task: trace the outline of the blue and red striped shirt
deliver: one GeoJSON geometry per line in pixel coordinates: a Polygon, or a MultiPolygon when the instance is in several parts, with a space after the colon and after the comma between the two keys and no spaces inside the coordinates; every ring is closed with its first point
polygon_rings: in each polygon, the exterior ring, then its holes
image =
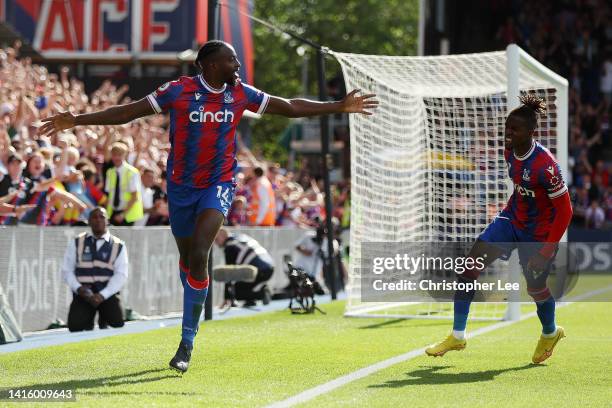
{"type": "Polygon", "coordinates": [[[236,159],[236,145],[235,130],[245,110],[260,114],[265,111],[269,98],[267,94],[249,85],[238,82],[234,85],[225,84],[221,89],[214,89],[206,82],[202,76],[181,77],[177,80],[165,83],[146,97],[157,113],[170,112],[170,124],[169,133],[171,149],[167,164],[168,180],[176,184],[199,188],[206,188],[218,183],[232,181],[237,164],[236,159]]]}
{"type": "Polygon", "coordinates": [[[520,157],[509,150],[505,150],[504,155],[508,168],[509,176],[514,185],[514,191],[505,208],[499,216],[509,218],[515,227],[526,232],[533,237],[535,241],[545,241],[549,232],[556,212],[552,200],[567,193],[568,189],[561,173],[560,166],[550,151],[538,142],[534,141],[530,149],[524,156],[520,157]]]}

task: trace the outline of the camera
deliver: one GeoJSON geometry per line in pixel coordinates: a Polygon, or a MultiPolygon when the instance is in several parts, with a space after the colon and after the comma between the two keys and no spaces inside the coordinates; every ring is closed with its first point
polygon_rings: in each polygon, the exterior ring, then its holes
{"type": "Polygon", "coordinates": [[[290,283],[290,299],[289,308],[293,314],[301,314],[312,313],[316,310],[324,314],[326,314],[317,307],[314,298],[315,294],[320,295],[324,294],[323,288],[321,286],[316,280],[312,278],[301,268],[295,267],[291,262],[287,262],[288,270],[288,275],[290,283]],[[294,307],[294,302],[297,302],[297,307],[294,307]]]}

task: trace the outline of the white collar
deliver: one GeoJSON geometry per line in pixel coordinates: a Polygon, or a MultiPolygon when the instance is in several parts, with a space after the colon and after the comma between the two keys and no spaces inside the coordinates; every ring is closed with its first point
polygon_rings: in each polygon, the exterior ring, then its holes
{"type": "Polygon", "coordinates": [[[533,152],[535,150],[536,144],[535,139],[532,143],[531,147],[527,153],[526,153],[522,156],[517,156],[516,153],[513,153],[515,158],[520,161],[523,161],[527,159],[533,152]]]}
{"type": "Polygon", "coordinates": [[[94,237],[94,239],[99,240],[99,239],[103,239],[107,242],[111,241],[110,240],[111,235],[107,228],[106,232],[99,238],[96,238],[90,231],[88,235],[94,237]]]}
{"type": "Polygon", "coordinates": [[[202,84],[209,92],[218,94],[224,92],[227,86],[228,85],[224,83],[222,87],[218,89],[213,87],[209,85],[203,77],[202,74],[198,75],[198,76],[202,84]]]}

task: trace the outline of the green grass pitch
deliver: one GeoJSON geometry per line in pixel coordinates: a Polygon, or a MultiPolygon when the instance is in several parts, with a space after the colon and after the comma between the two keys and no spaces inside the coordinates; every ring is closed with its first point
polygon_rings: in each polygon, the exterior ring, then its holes
{"type": "MultiPolygon", "coordinates": [[[[292,316],[287,311],[262,314],[255,317],[203,323],[197,340],[190,370],[182,376],[166,367],[179,341],[180,327],[174,327],[133,335],[123,335],[98,340],[0,355],[0,387],[69,388],[76,390],[77,403],[56,403],[52,406],[193,406],[246,407],[261,406],[287,398],[307,389],[393,356],[421,347],[440,339],[448,333],[451,322],[440,320],[353,319],[342,317],[344,302],[336,302],[321,306],[329,315],[292,316]]],[[[481,407],[559,406],[602,407],[612,401],[610,382],[612,347],[612,320],[609,303],[582,302],[558,310],[558,323],[566,327],[568,338],[561,341],[552,358],[540,367],[529,364],[541,328],[535,317],[469,340],[466,351],[450,353],[443,358],[418,357],[349,384],[307,403],[312,406],[481,407]]],[[[468,331],[491,324],[487,322],[470,322],[468,331]]]]}

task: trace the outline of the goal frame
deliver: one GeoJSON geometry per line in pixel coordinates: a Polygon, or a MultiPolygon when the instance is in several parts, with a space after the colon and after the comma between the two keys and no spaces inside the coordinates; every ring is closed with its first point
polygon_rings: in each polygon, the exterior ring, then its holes
{"type": "MultiPolygon", "coordinates": [[[[527,70],[544,81],[553,84],[556,90],[555,106],[557,115],[556,120],[555,154],[567,181],[568,167],[568,80],[556,73],[537,60],[515,44],[509,44],[505,50],[506,62],[506,101],[507,113],[519,106],[519,96],[521,92],[520,83],[520,70],[527,70]]],[[[345,317],[371,317],[394,318],[447,319],[452,319],[452,313],[447,316],[435,315],[388,314],[375,312],[384,308],[384,304],[376,303],[370,308],[366,307],[355,310],[349,310],[350,302],[347,302],[347,307],[344,314],[345,317]]],[[[515,321],[520,319],[521,313],[521,303],[518,294],[513,294],[506,302],[506,308],[501,320],[515,321]]],[[[500,320],[500,318],[476,317],[471,317],[470,320],[500,320]]],[[[507,179],[508,197],[512,194],[513,188],[511,181],[507,179]]],[[[511,268],[512,274],[520,275],[520,268],[511,268]]],[[[348,86],[347,72],[343,62],[342,69],[348,86]]],[[[568,241],[566,233],[562,238],[562,242],[568,241]]],[[[518,263],[516,253],[511,261],[518,263]]],[[[387,304],[387,308],[393,307],[394,304],[387,304]]],[[[514,279],[520,279],[520,276],[513,276],[514,279]]],[[[351,218],[355,213],[351,211],[351,218]]],[[[334,51],[329,53],[334,56],[334,51]]],[[[340,58],[336,57],[340,63],[340,58]]]]}

